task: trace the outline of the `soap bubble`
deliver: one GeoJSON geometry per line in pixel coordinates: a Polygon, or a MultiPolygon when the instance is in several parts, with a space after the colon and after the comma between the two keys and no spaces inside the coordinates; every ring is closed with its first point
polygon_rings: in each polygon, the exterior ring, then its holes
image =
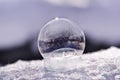
{"type": "Polygon", "coordinates": [[[54,19],[49,22],[44,26],[42,28],[40,31],[38,38],[38,48],[41,54],[44,58],[51,57],[58,57],[70,55],[79,55],[83,53],[85,46],[85,37],[83,32],[78,25],[71,21],[67,19],[63,18],[58,18],[54,19]]]}

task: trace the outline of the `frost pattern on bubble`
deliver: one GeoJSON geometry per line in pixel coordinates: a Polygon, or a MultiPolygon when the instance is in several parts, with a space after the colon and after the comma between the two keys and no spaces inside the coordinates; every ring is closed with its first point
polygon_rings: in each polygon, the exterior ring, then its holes
{"type": "Polygon", "coordinates": [[[75,53],[75,55],[79,55],[83,53],[85,46],[85,38],[84,34],[78,25],[77,25],[73,22],[67,19],[63,18],[59,18],[52,20],[45,25],[40,31],[40,33],[38,39],[38,47],[40,52],[45,59],[45,57],[62,56],[63,54],[68,55],[74,55],[72,54],[66,54],[69,52],[77,52],[77,51],[80,53],[75,53]]]}

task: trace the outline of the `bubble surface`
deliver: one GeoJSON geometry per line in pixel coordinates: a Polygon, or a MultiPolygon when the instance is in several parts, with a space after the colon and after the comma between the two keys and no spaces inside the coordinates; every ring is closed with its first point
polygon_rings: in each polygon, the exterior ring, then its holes
{"type": "Polygon", "coordinates": [[[59,57],[69,55],[79,55],[83,53],[85,46],[85,37],[83,32],[80,28],[80,26],[79,26],[73,22],[67,19],[63,18],[58,18],[54,19],[50,21],[46,24],[44,25],[40,31],[38,38],[38,48],[41,54],[44,58],[51,57],[59,57]]]}

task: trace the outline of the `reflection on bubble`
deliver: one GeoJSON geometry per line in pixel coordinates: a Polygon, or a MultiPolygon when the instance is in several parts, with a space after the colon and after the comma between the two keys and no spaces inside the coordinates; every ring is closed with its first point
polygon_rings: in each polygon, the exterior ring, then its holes
{"type": "Polygon", "coordinates": [[[65,55],[79,55],[83,53],[85,46],[85,38],[84,34],[78,25],[77,25],[71,21],[67,19],[63,18],[59,18],[52,20],[45,25],[40,31],[40,33],[38,39],[38,47],[40,52],[44,58],[49,57],[53,57],[65,55]],[[76,53],[77,52],[79,53],[76,53]]]}

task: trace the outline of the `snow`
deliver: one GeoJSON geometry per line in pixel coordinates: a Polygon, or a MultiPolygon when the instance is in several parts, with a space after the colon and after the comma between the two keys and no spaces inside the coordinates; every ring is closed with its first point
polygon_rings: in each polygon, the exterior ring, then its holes
{"type": "Polygon", "coordinates": [[[0,80],[120,80],[120,49],[115,47],[112,47],[106,50],[103,50],[87,54],[85,54],[81,56],[70,56],[59,58],[55,58],[51,59],[50,63],[48,63],[48,65],[45,65],[44,64],[44,60],[40,61],[41,60],[33,61],[21,61],[21,60],[13,64],[10,64],[6,66],[2,67],[0,67],[0,80]],[[46,71],[45,68],[47,68],[49,64],[50,71],[46,71]],[[56,70],[61,70],[59,71],[54,71],[56,70]]]}

